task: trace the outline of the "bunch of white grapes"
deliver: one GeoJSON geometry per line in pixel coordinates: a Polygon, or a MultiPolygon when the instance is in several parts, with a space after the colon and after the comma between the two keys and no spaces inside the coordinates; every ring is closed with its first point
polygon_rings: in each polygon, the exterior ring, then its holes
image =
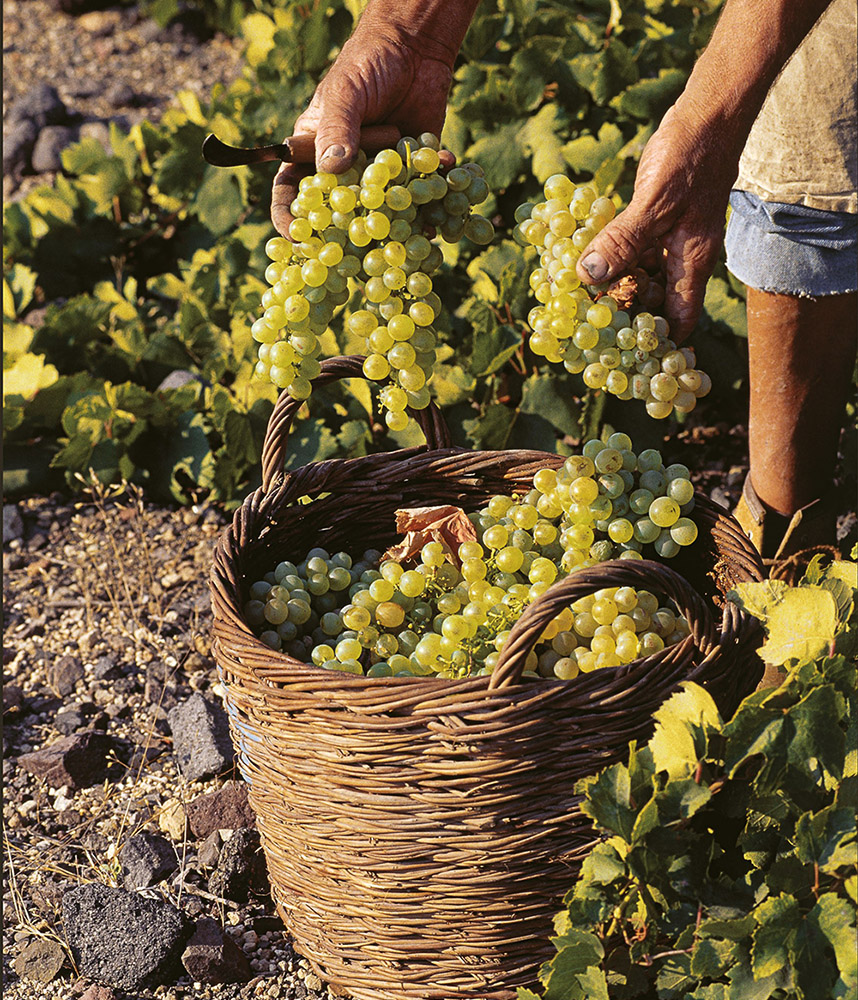
{"type": "Polygon", "coordinates": [[[442,307],[431,280],[443,261],[442,250],[431,239],[436,233],[452,244],[465,237],[478,244],[490,244],[495,232],[490,221],[472,211],[490,193],[481,168],[473,162],[453,167],[454,157],[428,132],[416,139],[404,137],[394,149],[383,149],[370,162],[362,152],[354,166],[342,175],[320,172],[302,179],[290,209],[293,218],[288,238],[269,239],[265,249],[271,261],[264,274],[270,286],[262,295],[263,313],[250,330],[259,344],[256,372],[299,400],[309,398],[312,380],[319,372],[320,336],[326,329],[338,307],[346,303],[357,285],[362,305],[347,318],[347,329],[366,341],[365,375],[372,380],[390,380],[379,396],[389,429],[401,430],[409,423],[405,408],[424,409],[431,399],[428,385],[436,358],[436,333],[433,325],[442,307]]]}
{"type": "MultiPolygon", "coordinates": [[[[570,457],[559,469],[542,468],[534,476],[532,489],[520,496],[494,495],[481,510],[468,515],[476,536],[450,550],[437,541],[424,543],[416,563],[408,566],[371,549],[353,564],[350,554],[313,549],[302,563],[283,562],[262,580],[252,584],[244,615],[265,644],[322,667],[373,676],[440,674],[451,678],[492,672],[511,629],[525,608],[559,578],[613,557],[638,559],[650,544],[660,556],[670,557],[697,538],[697,526],[687,514],[693,506],[693,490],[685,466],[664,466],[658,453],[649,449],[636,457],[626,434],[614,434],[606,442],[588,441],[583,455],[570,457]]],[[[680,640],[689,633],[687,622],[646,592],[624,587],[605,589],[572,605],[553,620],[529,657],[525,670],[532,675],[569,679],[582,672],[627,663],[680,640]]]]}
{"type": "Polygon", "coordinates": [[[696,360],[692,347],[678,347],[670,338],[668,321],[645,311],[630,316],[609,294],[598,296],[592,289],[582,285],[576,274],[577,261],[592,239],[613,219],[616,210],[612,199],[598,195],[591,185],[576,186],[567,176],[556,173],[544,183],[544,202],[523,204],[516,210],[514,238],[521,246],[534,246],[539,252],[538,264],[530,274],[530,285],[538,304],[528,314],[530,350],[552,362],[562,363],[569,372],[581,375],[589,389],[602,389],[624,400],[635,398],[644,401],[650,417],[665,418],[673,412],[688,413],[711,388],[710,376],[695,368],[696,360]]]}

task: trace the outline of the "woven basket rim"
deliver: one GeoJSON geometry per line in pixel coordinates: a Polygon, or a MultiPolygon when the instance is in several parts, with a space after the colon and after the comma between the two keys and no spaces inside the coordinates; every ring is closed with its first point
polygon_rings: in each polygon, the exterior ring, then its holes
{"type": "MultiPolygon", "coordinates": [[[[261,687],[269,691],[273,685],[315,684],[321,687],[331,686],[341,690],[353,690],[371,686],[377,690],[407,686],[409,691],[429,693],[436,689],[461,692],[489,690],[492,675],[446,678],[436,676],[371,677],[330,670],[271,649],[258,638],[244,620],[236,593],[230,603],[233,614],[227,615],[233,627],[239,628],[257,656],[266,660],[269,665],[253,671],[261,687]],[[296,676],[288,680],[271,676],[288,670],[296,676]]],[[[480,458],[498,465],[506,463],[512,467],[546,463],[562,464],[563,456],[534,449],[504,449],[496,451],[482,451],[452,446],[440,449],[418,446],[375,455],[328,460],[312,465],[313,472],[338,479],[346,471],[349,478],[359,478],[362,469],[370,470],[380,462],[407,463],[415,459],[455,467],[457,461],[480,458]]],[[[211,578],[213,594],[218,592],[219,565],[230,563],[231,558],[226,549],[226,538],[234,537],[236,521],[242,510],[256,503],[275,514],[293,484],[308,467],[301,468],[281,474],[273,488],[260,487],[248,496],[231,524],[224,530],[216,546],[211,578]]],[[[523,687],[551,685],[565,690],[571,685],[586,691],[589,678],[618,679],[628,676],[628,664],[605,668],[567,680],[556,678],[526,678],[518,683],[523,687]]],[[[690,582],[664,563],[648,560],[609,560],[577,573],[593,576],[608,572],[615,566],[625,568],[643,565],[652,572],[666,571],[680,577],[682,584],[706,606],[707,602],[690,582]]],[[[700,492],[695,490],[695,502],[714,523],[723,522],[738,531],[743,541],[741,530],[729,513],[700,492]]],[[[632,664],[651,663],[654,668],[661,662],[661,652],[634,660],[632,664]]],[[[214,628],[217,641],[230,642],[232,638],[222,634],[220,615],[216,613],[214,628]]],[[[648,588],[661,595],[665,590],[654,579],[648,588]]],[[[747,627],[753,627],[757,620],[740,611],[747,627]]],[[[754,551],[747,542],[747,554],[752,563],[754,551]]],[[[592,583],[592,591],[611,583],[592,583]]],[[[562,580],[570,580],[577,575],[573,572],[562,580]]],[[[754,567],[761,580],[763,571],[754,567]]],[[[252,539],[260,541],[261,533],[252,539]]]]}

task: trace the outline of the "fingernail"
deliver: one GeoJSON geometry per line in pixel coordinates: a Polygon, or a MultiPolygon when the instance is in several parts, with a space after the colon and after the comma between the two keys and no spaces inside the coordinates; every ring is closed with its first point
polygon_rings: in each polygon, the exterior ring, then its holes
{"type": "Polygon", "coordinates": [[[597,252],[593,252],[587,256],[581,261],[582,265],[585,269],[595,281],[600,281],[605,278],[608,272],[608,262],[597,252]]]}
{"type": "Polygon", "coordinates": [[[324,152],[321,158],[323,160],[334,159],[338,160],[343,159],[346,155],[346,150],[341,144],[335,144],[328,147],[324,152]]]}

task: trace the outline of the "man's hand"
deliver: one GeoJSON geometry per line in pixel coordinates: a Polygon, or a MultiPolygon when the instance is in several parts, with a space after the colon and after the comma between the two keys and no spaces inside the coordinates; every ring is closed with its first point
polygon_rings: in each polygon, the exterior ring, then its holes
{"type": "Polygon", "coordinates": [[[701,311],[707,280],[712,271],[723,236],[730,187],[737,177],[740,154],[768,90],[781,68],[831,0],[807,0],[799,5],[792,0],[727,0],[710,43],[695,65],[685,91],[667,115],[642,154],[631,204],[591,242],[578,264],[578,276],[589,284],[609,279],[632,267],[653,243],[666,251],[666,312],[676,342],[688,337],[701,311]]]}
{"type": "MultiPolygon", "coordinates": [[[[307,109],[295,122],[294,134],[315,133],[316,169],[336,173],[347,171],[357,154],[361,124],[383,124],[397,125],[402,134],[418,135],[424,131],[439,135],[443,126],[447,98],[452,78],[452,58],[446,59],[443,52],[430,45],[420,47],[390,24],[367,23],[364,18],[317,89],[307,109]]],[[[275,176],[272,197],[272,220],[277,231],[286,236],[291,217],[288,209],[297,192],[298,181],[313,168],[296,164],[284,164],[275,176]]]]}
{"type": "Polygon", "coordinates": [[[587,283],[603,282],[635,267],[649,248],[656,246],[665,250],[665,312],[671,323],[671,338],[680,343],[692,332],[701,311],[707,281],[713,270],[723,238],[727,203],[737,164],[719,153],[712,136],[687,126],[681,101],[668,112],[643,152],[636,178],[633,198],[629,206],[601,231],[586,248],[578,264],[578,276],[587,283]]]}

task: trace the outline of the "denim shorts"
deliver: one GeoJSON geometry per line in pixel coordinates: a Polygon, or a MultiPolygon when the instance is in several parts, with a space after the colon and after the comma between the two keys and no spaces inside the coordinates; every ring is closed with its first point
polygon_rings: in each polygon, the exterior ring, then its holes
{"type": "Polygon", "coordinates": [[[811,297],[848,293],[858,290],[858,214],[826,211],[798,205],[764,201],[750,192],[735,190],[730,195],[731,211],[725,239],[728,269],[743,283],[755,289],[780,294],[811,297]]]}

